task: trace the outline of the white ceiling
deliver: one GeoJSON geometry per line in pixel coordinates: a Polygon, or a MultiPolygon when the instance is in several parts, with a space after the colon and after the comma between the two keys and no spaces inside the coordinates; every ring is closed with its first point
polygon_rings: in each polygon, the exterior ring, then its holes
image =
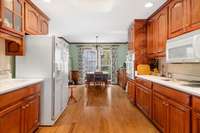
{"type": "Polygon", "coordinates": [[[99,37],[98,42],[127,42],[127,31],[130,24],[134,19],[144,19],[151,15],[154,11],[160,7],[166,0],[49,0],[52,2],[45,2],[45,0],[33,0],[33,2],[41,8],[51,19],[50,24],[50,33],[53,34],[64,35],[71,42],[96,42],[95,36],[98,35],[99,37]],[[143,6],[148,2],[153,2],[154,6],[148,9],[143,6]]]}

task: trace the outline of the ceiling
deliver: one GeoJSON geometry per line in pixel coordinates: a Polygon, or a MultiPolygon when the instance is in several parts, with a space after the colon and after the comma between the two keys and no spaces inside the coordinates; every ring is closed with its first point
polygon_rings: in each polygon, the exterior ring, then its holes
{"type": "Polygon", "coordinates": [[[154,11],[160,7],[166,0],[33,0],[33,2],[43,10],[50,18],[50,33],[52,34],[61,35],[65,36],[68,41],[73,42],[96,42],[96,35],[100,36],[99,37],[98,42],[127,42],[128,33],[127,31],[130,24],[134,19],[144,19],[151,15],[154,11]],[[154,6],[150,8],[145,8],[144,5],[148,2],[153,2],[154,6]],[[49,1],[51,2],[44,2],[49,1]]]}

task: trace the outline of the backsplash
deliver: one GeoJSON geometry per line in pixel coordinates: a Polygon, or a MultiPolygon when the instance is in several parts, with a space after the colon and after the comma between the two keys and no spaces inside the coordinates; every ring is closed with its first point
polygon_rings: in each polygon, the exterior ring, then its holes
{"type": "Polygon", "coordinates": [[[200,81],[200,64],[168,64],[167,65],[166,60],[167,59],[163,58],[159,60],[159,69],[161,72],[164,68],[164,73],[168,73],[166,72],[172,73],[175,78],[178,79],[187,80],[191,80],[200,81]]]}
{"type": "Polygon", "coordinates": [[[5,56],[5,41],[2,39],[0,39],[0,79],[5,79],[10,78],[12,77],[11,70],[11,62],[12,58],[11,60],[12,57],[8,56],[5,56]]]}

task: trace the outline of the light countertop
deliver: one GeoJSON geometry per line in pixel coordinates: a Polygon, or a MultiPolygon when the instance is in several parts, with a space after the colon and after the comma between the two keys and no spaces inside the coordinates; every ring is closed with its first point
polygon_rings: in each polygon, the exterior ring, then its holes
{"type": "Polygon", "coordinates": [[[4,80],[0,80],[0,95],[14,91],[25,87],[30,85],[38,83],[43,82],[43,79],[6,79],[4,80]]]}
{"type": "Polygon", "coordinates": [[[185,85],[189,82],[181,81],[176,81],[168,80],[168,78],[156,76],[150,75],[136,75],[136,77],[147,80],[151,81],[155,83],[157,83],[161,85],[163,85],[170,88],[180,91],[193,95],[200,97],[200,87],[193,87],[187,86],[185,85]]]}

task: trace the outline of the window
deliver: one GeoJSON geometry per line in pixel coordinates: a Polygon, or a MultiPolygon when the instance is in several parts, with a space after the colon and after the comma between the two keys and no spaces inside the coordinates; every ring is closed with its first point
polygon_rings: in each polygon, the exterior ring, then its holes
{"type": "Polygon", "coordinates": [[[112,63],[110,62],[112,62],[111,58],[112,60],[111,55],[111,50],[109,49],[103,49],[101,56],[101,71],[106,72],[108,73],[110,81],[112,78],[111,74],[112,76],[112,63]]]}
{"type": "Polygon", "coordinates": [[[97,54],[96,50],[90,49],[85,49],[83,53],[83,67],[84,73],[91,72],[95,72],[96,71],[97,63],[97,54]]]}

